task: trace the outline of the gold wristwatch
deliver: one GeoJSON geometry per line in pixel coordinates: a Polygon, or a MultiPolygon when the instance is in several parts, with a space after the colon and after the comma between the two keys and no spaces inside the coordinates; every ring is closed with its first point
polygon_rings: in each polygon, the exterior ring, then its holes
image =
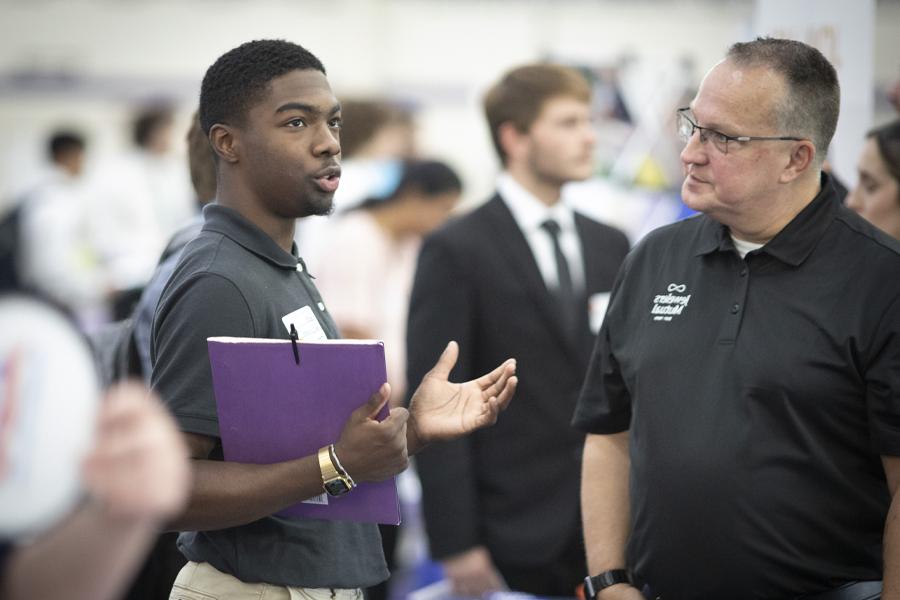
{"type": "Polygon", "coordinates": [[[352,478],[347,473],[336,459],[333,444],[321,448],[318,452],[318,458],[324,489],[331,496],[340,496],[349,493],[356,485],[352,478]]]}

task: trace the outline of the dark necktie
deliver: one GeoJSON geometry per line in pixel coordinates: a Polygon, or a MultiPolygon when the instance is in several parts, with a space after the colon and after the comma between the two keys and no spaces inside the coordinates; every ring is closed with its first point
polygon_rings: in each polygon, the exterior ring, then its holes
{"type": "Polygon", "coordinates": [[[541,224],[541,228],[547,232],[552,241],[558,277],[558,286],[556,290],[556,295],[559,301],[561,319],[567,335],[572,339],[576,337],[579,321],[579,307],[568,263],[561,247],[559,238],[561,229],[557,221],[549,219],[541,224]]]}

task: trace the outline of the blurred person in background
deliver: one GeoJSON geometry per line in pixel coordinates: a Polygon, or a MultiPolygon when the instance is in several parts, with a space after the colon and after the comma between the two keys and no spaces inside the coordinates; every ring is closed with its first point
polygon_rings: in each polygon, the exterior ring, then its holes
{"type": "MultiPolygon", "coordinates": [[[[30,541],[0,540],[0,600],[26,600],[60,598],[71,600],[113,600],[120,598],[159,531],[168,519],[181,511],[187,500],[190,478],[186,448],[165,408],[141,386],[131,384],[114,388],[103,402],[93,446],[84,463],[83,477],[87,500],[55,526],[30,541]]],[[[0,377],[0,383],[15,393],[11,380],[15,374],[6,370],[0,377]]],[[[4,395],[5,402],[25,401],[4,395]]]]}
{"type": "Polygon", "coordinates": [[[461,198],[462,184],[457,174],[446,164],[435,161],[412,160],[386,164],[384,168],[393,170],[394,188],[385,196],[371,196],[355,208],[336,218],[329,230],[327,253],[317,253],[321,260],[309,265],[319,289],[329,299],[329,309],[344,338],[379,339],[385,341],[388,367],[388,381],[392,387],[395,403],[401,403],[406,391],[405,333],[409,297],[421,238],[442,224],[461,198]]]}
{"type": "MultiPolygon", "coordinates": [[[[60,521],[24,538],[0,539],[0,600],[23,600],[61,598],[69,600],[113,600],[120,598],[163,525],[185,507],[191,481],[186,448],[169,413],[144,387],[131,383],[112,388],[101,401],[90,447],[75,479],[80,479],[86,498],[60,521]]],[[[15,264],[2,254],[13,247],[5,238],[9,231],[0,229],[0,299],[18,298],[18,303],[1,305],[13,314],[0,314],[5,322],[22,319],[22,301],[41,309],[39,320],[16,333],[0,328],[0,482],[14,486],[30,480],[22,470],[39,465],[19,452],[30,450],[29,443],[48,438],[46,432],[65,430],[69,440],[82,437],[80,432],[68,435],[72,429],[89,424],[68,418],[82,414],[72,404],[84,398],[77,389],[68,396],[41,396],[46,387],[34,384],[42,379],[63,377],[80,363],[67,354],[58,352],[64,336],[80,342],[80,334],[38,295],[26,299],[14,272],[15,264]],[[41,402],[66,402],[66,408],[56,407],[50,412],[39,412],[41,402]],[[28,419],[35,414],[49,414],[53,423],[28,419]],[[52,351],[42,352],[43,344],[54,344],[52,351]]],[[[54,496],[55,492],[40,488],[42,496],[54,496]]],[[[91,366],[84,344],[84,366],[91,366]]],[[[61,384],[73,390],[70,379],[61,384]]],[[[21,517],[21,512],[5,507],[21,517]]]]}
{"type": "Polygon", "coordinates": [[[342,110],[345,117],[345,133],[342,142],[342,154],[346,161],[352,160],[407,159],[416,157],[415,125],[411,111],[389,101],[376,99],[351,99],[342,100],[342,110]]]}
{"type": "Polygon", "coordinates": [[[91,188],[91,220],[94,238],[115,290],[113,301],[113,319],[120,320],[130,315],[154,269],[169,237],[197,211],[184,159],[172,152],[173,112],[167,107],[155,107],[139,111],[131,126],[132,150],[99,166],[91,188]]]}
{"type": "MultiPolygon", "coordinates": [[[[150,280],[143,291],[134,313],[134,333],[136,346],[140,359],[142,374],[145,380],[149,384],[151,372],[150,345],[152,322],[158,300],[177,262],[183,247],[199,233],[203,224],[202,213],[198,212],[184,223],[169,240],[160,258],[159,263],[150,280]]],[[[191,181],[195,195],[195,203],[198,210],[215,199],[216,189],[216,176],[213,155],[208,139],[200,127],[196,111],[191,120],[187,135],[188,164],[191,181]]]]}
{"type": "MultiPolygon", "coordinates": [[[[460,200],[462,185],[459,177],[449,166],[437,161],[407,160],[382,163],[382,168],[391,172],[384,175],[394,181],[393,187],[381,192],[384,196],[370,196],[355,208],[338,216],[329,226],[326,247],[315,253],[319,260],[308,264],[316,279],[316,284],[323,296],[329,299],[328,308],[344,338],[384,340],[388,379],[392,389],[392,402],[399,406],[406,393],[406,323],[410,292],[421,238],[441,224],[460,200]]],[[[397,526],[379,525],[389,571],[394,572],[396,546],[399,534],[397,526]]],[[[369,600],[380,600],[388,596],[386,582],[366,591],[369,600]]],[[[408,499],[404,483],[407,477],[415,477],[413,468],[401,474],[401,500],[408,499]]]]}
{"type": "MultiPolygon", "coordinates": [[[[123,377],[142,377],[149,386],[151,376],[150,347],[153,318],[159,298],[178,261],[182,248],[199,233],[203,224],[202,212],[192,217],[171,237],[149,282],[145,287],[130,319],[111,325],[117,330],[104,341],[114,346],[99,353],[102,361],[108,352],[113,352],[112,360],[116,361],[109,371],[114,381],[123,377]]],[[[163,600],[168,599],[176,576],[187,561],[176,547],[177,532],[160,533],[154,547],[125,597],[128,600],[163,600]]],[[[200,127],[196,111],[191,120],[187,135],[188,163],[197,206],[201,208],[215,199],[216,185],[215,165],[209,141],[200,127]]]]}
{"type": "Polygon", "coordinates": [[[93,243],[87,215],[90,191],[85,181],[86,142],[83,136],[73,131],[61,130],[50,136],[47,146],[49,165],[41,180],[21,200],[18,250],[19,272],[25,285],[65,307],[84,325],[105,319],[105,311],[110,285],[93,243]]]}
{"type": "Polygon", "coordinates": [[[846,205],[876,226],[900,241],[900,119],[887,125],[874,129],[869,132],[858,163],[859,181],[846,200],[846,205]]]}
{"type": "Polygon", "coordinates": [[[592,126],[590,85],[576,70],[544,63],[510,70],[485,96],[484,107],[493,142],[504,169],[497,179],[497,192],[487,203],[426,237],[419,257],[410,304],[407,339],[408,381],[418,381],[441,351],[443,338],[460,340],[461,355],[453,374],[467,379],[503,354],[515,355],[523,373],[515,402],[493,429],[430,447],[416,461],[423,489],[423,508],[432,557],[439,560],[457,595],[477,596],[504,588],[544,596],[573,596],[585,570],[578,501],[579,458],[585,437],[568,425],[592,346],[591,311],[601,314],[616,273],[630,246],[623,232],[587,218],[561,201],[561,188],[567,182],[584,180],[592,174],[595,134],[592,126]]]}

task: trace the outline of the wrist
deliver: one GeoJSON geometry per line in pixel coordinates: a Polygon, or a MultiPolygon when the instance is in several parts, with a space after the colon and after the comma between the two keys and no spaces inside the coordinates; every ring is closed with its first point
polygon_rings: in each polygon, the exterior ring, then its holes
{"type": "Polygon", "coordinates": [[[408,420],[407,421],[407,451],[410,456],[416,454],[427,446],[428,442],[421,434],[417,425],[417,422],[414,414],[410,411],[408,420]]]}
{"type": "Polygon", "coordinates": [[[634,589],[634,586],[628,583],[618,583],[599,591],[595,597],[595,600],[614,600],[628,589],[634,589]]]}
{"type": "Polygon", "coordinates": [[[318,455],[318,461],[324,489],[330,496],[340,496],[350,492],[357,485],[340,464],[333,444],[320,448],[318,455]]]}

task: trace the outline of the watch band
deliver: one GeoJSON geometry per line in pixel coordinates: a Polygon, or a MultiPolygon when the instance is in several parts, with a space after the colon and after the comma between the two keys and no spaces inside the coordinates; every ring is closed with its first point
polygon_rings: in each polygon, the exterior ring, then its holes
{"type": "Polygon", "coordinates": [[[600,591],[608,587],[621,583],[633,583],[630,573],[625,569],[611,569],[592,577],[587,577],[584,579],[585,589],[585,597],[589,600],[593,600],[600,591]]]}
{"type": "Polygon", "coordinates": [[[330,457],[333,465],[340,474],[351,482],[355,487],[355,484],[349,474],[346,470],[341,463],[338,458],[334,444],[328,445],[330,457]]]}
{"type": "Polygon", "coordinates": [[[334,452],[332,444],[321,448],[318,452],[318,460],[324,488],[330,495],[336,495],[346,493],[353,489],[357,485],[342,469],[338,470],[333,461],[334,452]],[[332,483],[337,484],[338,490],[334,490],[332,483]]]}

